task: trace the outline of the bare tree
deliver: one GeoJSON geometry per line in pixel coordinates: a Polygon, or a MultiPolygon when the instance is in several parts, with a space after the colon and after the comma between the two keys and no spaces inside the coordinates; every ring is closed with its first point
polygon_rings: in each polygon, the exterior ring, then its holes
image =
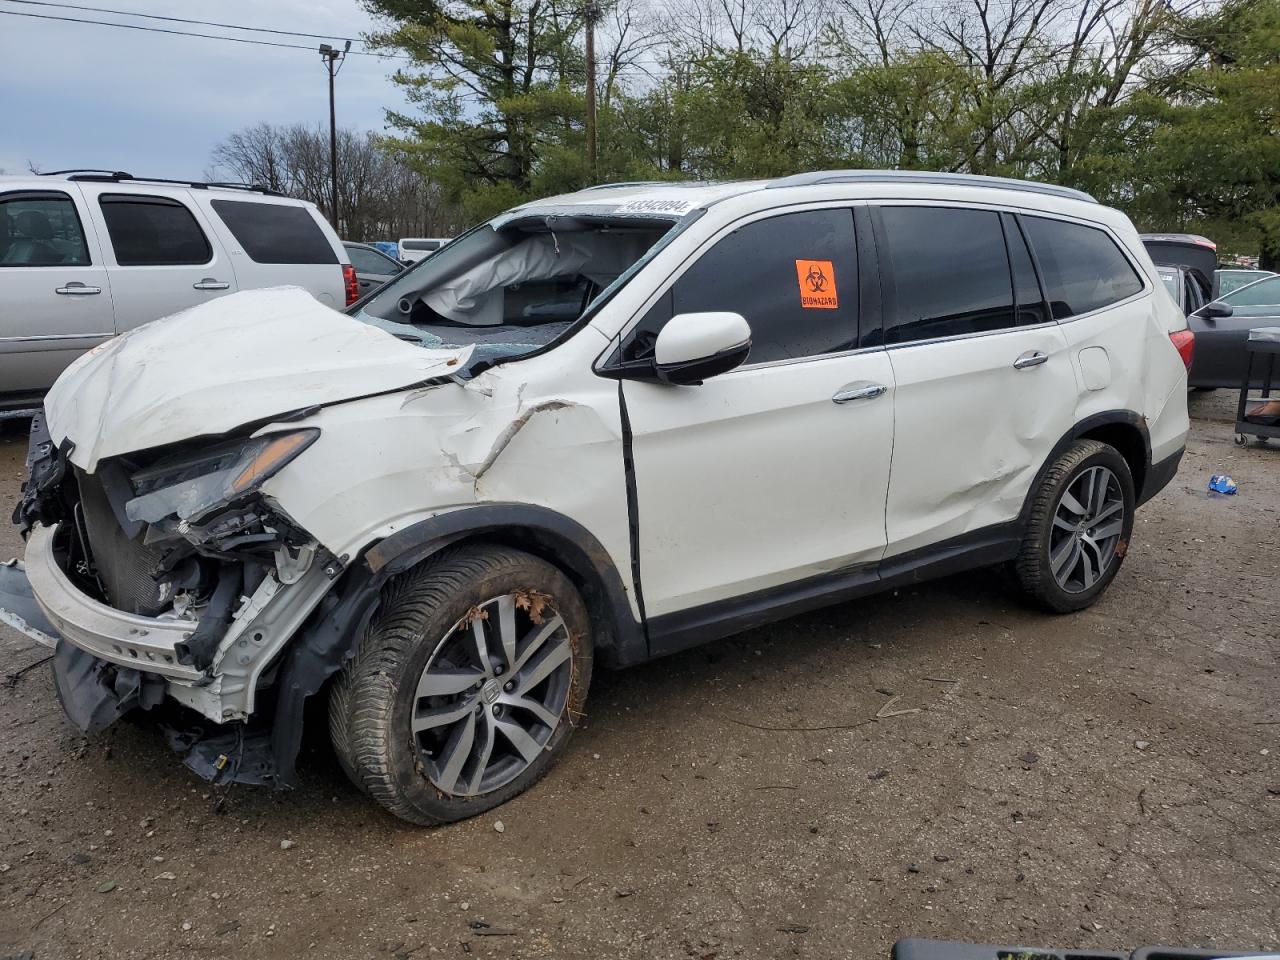
{"type": "MultiPolygon", "coordinates": [[[[450,235],[460,227],[456,211],[442,201],[440,191],[408,167],[403,158],[386,149],[373,134],[341,130],[338,137],[339,203],[343,222],[335,227],[344,238],[357,240],[386,239],[417,235],[450,235]]],[[[232,179],[265,187],[313,203],[327,212],[330,186],[328,136],[325,130],[299,125],[280,127],[262,124],[234,133],[213,149],[210,179],[232,179]]]]}

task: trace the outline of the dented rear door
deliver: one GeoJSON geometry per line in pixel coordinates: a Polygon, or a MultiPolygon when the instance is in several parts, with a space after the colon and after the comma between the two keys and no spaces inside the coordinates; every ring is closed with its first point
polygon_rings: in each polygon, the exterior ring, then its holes
{"type": "Polygon", "coordinates": [[[1024,238],[1015,219],[990,209],[899,204],[882,206],[874,212],[884,297],[884,334],[895,381],[893,458],[886,509],[887,556],[899,555],[1016,519],[1035,476],[1056,443],[1072,426],[1078,386],[1065,339],[1046,306],[1024,238]]]}

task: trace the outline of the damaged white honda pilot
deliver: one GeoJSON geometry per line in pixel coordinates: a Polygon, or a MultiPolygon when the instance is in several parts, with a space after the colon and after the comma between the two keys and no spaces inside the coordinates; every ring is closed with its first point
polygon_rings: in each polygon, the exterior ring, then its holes
{"type": "Polygon", "coordinates": [[[630,665],[803,610],[965,568],[1008,563],[1028,595],[1054,612],[1092,604],[1119,572],[1138,507],[1172,479],[1184,449],[1191,336],[1128,219],[1075,191],[1013,180],[864,171],[815,173],[760,183],[611,185],[521,206],[477,227],[342,316],[295,288],[240,293],[123,334],[76,362],[58,381],[33,425],[28,480],[15,518],[27,536],[25,564],[0,568],[5,619],[56,643],[56,690],[70,719],[92,733],[129,711],[150,711],[194,769],[215,780],[293,785],[306,699],[325,695],[333,747],[354,782],[395,815],[423,825],[457,820],[491,808],[531,786],[561,754],[584,713],[593,664],[630,665]]]}

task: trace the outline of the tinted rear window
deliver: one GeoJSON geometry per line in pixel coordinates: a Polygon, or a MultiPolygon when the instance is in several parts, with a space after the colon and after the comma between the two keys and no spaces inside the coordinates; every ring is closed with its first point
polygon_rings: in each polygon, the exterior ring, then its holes
{"type": "Polygon", "coordinates": [[[1027,216],[1022,219],[1039,263],[1054,319],[1062,319],[1096,310],[1130,297],[1143,289],[1142,281],[1110,236],[1101,230],[1070,222],[1027,216]]]}
{"type": "Polygon", "coordinates": [[[117,262],[122,266],[196,265],[208,263],[212,258],[212,251],[208,241],[193,215],[183,204],[170,198],[129,195],[102,195],[99,200],[117,262]]]}
{"type": "Polygon", "coordinates": [[[437,249],[441,246],[441,242],[434,240],[427,240],[417,241],[409,240],[402,243],[403,248],[407,250],[420,251],[433,251],[437,249]]]}
{"type": "Polygon", "coordinates": [[[215,199],[211,201],[211,206],[254,262],[272,264],[337,264],[336,256],[328,240],[315,221],[309,209],[301,206],[215,199]]]}
{"type": "Polygon", "coordinates": [[[968,209],[917,207],[884,207],[879,210],[885,233],[885,252],[892,266],[891,307],[885,315],[886,343],[897,343],[995,330],[1016,326],[1011,269],[998,213],[968,209]]]}

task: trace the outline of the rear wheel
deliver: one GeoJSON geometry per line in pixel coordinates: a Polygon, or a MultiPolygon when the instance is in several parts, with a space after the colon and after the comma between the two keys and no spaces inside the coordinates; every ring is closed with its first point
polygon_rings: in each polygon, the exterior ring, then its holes
{"type": "Polygon", "coordinates": [[[464,547],[400,578],[385,589],[381,607],[356,657],[340,675],[330,696],[330,728],[334,747],[352,780],[392,813],[413,823],[434,824],[456,821],[489,810],[533,785],[562,753],[584,705],[591,672],[592,652],[586,608],[572,583],[555,567],[524,552],[492,547],[464,547]]]}
{"type": "Polygon", "coordinates": [[[1134,483],[1127,463],[1116,449],[1099,441],[1079,440],[1051,466],[1034,497],[1029,524],[1014,568],[1023,591],[1055,612],[1072,612],[1094,603],[1118,573],[1130,540],[1135,508],[1134,483]]]}

